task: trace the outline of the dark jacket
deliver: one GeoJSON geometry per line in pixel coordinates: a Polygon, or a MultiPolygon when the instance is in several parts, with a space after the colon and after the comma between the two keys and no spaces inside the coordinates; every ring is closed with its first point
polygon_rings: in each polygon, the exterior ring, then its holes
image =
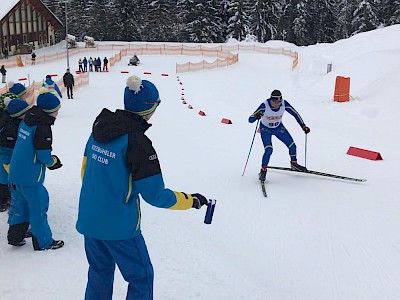
{"type": "Polygon", "coordinates": [[[0,73],[4,76],[5,76],[7,71],[6,70],[3,66],[1,69],[0,67],[0,73]]]}
{"type": "Polygon", "coordinates": [[[68,72],[66,72],[63,77],[63,80],[64,86],[68,87],[69,86],[74,86],[75,82],[74,84],[74,78],[72,74],[68,72]]]}
{"type": "Polygon", "coordinates": [[[7,111],[2,110],[0,113],[0,147],[10,148],[13,149],[15,145],[17,137],[18,128],[21,121],[21,119],[16,118],[12,118],[7,112],[7,111]]]}

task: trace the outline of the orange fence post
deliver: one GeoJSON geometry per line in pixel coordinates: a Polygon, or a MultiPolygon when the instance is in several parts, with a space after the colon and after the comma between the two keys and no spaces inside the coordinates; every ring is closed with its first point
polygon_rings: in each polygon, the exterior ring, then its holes
{"type": "Polygon", "coordinates": [[[350,99],[350,77],[337,76],[336,78],[334,96],[334,101],[337,102],[348,102],[350,99]]]}

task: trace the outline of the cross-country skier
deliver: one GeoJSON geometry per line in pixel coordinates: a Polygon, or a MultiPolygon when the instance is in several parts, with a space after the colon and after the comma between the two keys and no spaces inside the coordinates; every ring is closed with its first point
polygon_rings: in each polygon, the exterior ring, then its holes
{"type": "Polygon", "coordinates": [[[289,151],[291,167],[293,170],[304,171],[308,171],[305,167],[298,164],[296,155],[296,145],[292,137],[285,127],[282,122],[282,117],[285,111],[291,114],[296,120],[307,135],[311,131],[304,123],[299,113],[285,100],[283,100],[281,92],[279,90],[275,90],[271,93],[271,97],[263,102],[249,118],[250,124],[260,119],[260,127],[261,137],[265,151],[262,160],[262,164],[259,176],[259,181],[265,181],[267,170],[267,168],[273,149],[271,138],[273,134],[288,147],[289,151]]]}

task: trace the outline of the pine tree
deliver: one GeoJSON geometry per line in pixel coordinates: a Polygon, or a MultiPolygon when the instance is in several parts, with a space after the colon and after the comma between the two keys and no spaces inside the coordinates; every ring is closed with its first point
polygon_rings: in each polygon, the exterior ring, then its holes
{"type": "Polygon", "coordinates": [[[280,7],[279,2],[272,0],[256,0],[251,10],[251,22],[250,29],[257,38],[258,41],[263,43],[268,40],[274,39],[276,37],[277,33],[276,25],[278,21],[280,12],[280,7]]]}
{"type": "Polygon", "coordinates": [[[250,4],[248,0],[232,0],[228,6],[228,13],[230,16],[228,23],[227,33],[229,37],[232,37],[240,41],[244,40],[250,32],[250,21],[249,17],[250,9],[250,4]]]}
{"type": "Polygon", "coordinates": [[[351,23],[352,27],[352,35],[372,30],[377,28],[380,24],[379,19],[375,11],[372,1],[366,0],[359,0],[358,5],[353,14],[353,18],[351,23]]]}

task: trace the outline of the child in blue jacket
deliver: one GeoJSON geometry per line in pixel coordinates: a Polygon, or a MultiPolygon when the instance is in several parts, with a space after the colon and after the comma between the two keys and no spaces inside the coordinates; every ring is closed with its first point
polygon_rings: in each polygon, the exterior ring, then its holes
{"type": "Polygon", "coordinates": [[[47,213],[49,205],[49,196],[47,190],[43,185],[45,177],[46,168],[50,170],[59,169],[62,165],[59,159],[56,155],[52,155],[52,132],[51,127],[54,123],[60,107],[60,103],[59,99],[45,88],[41,88],[37,101],[37,106],[33,106],[25,115],[19,126],[17,139],[11,160],[9,172],[9,181],[16,194],[16,203],[13,215],[9,217],[9,222],[10,228],[26,222],[30,222],[31,226],[33,246],[34,250],[57,249],[63,246],[64,242],[60,240],[53,240],[52,233],[47,220],[47,213]]]}
{"type": "Polygon", "coordinates": [[[283,124],[282,119],[284,112],[286,111],[294,117],[306,134],[310,133],[310,130],[304,123],[299,113],[290,105],[288,101],[283,100],[281,92],[279,90],[275,90],[271,93],[271,97],[261,103],[257,109],[249,118],[250,124],[260,119],[260,127],[261,137],[265,151],[262,160],[262,164],[259,176],[260,181],[264,182],[266,177],[268,163],[273,150],[272,142],[271,139],[273,134],[288,147],[289,151],[291,167],[292,169],[300,171],[306,171],[307,169],[297,163],[296,145],[292,137],[283,124]]]}
{"type": "Polygon", "coordinates": [[[148,122],[160,103],[158,90],[152,82],[133,76],[128,78],[124,94],[125,110],[116,110],[114,113],[104,108],[93,124],[93,130],[86,145],[82,168],[82,185],[79,202],[77,229],[84,237],[85,249],[89,265],[88,278],[85,296],[85,300],[112,299],[115,265],[117,264],[124,278],[129,284],[126,300],[153,300],[153,268],[141,230],[140,194],[145,201],[156,207],[177,210],[198,209],[209,201],[200,194],[191,194],[173,191],[165,188],[157,154],[145,132],[152,126],[148,122]]]}

